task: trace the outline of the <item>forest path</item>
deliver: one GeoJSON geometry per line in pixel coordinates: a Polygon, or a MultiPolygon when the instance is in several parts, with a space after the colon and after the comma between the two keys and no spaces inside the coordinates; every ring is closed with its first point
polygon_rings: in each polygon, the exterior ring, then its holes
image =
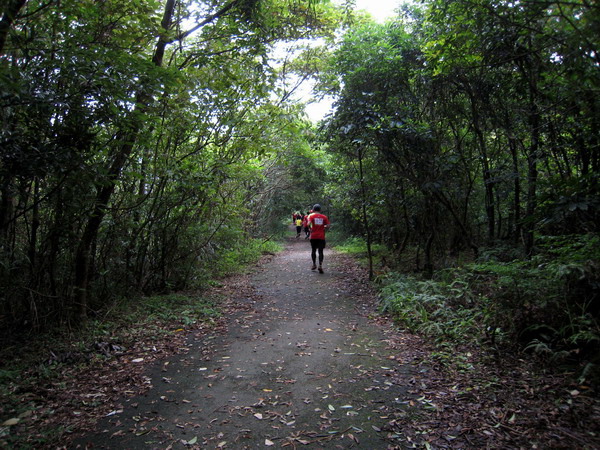
{"type": "Polygon", "coordinates": [[[407,388],[411,367],[398,364],[383,327],[367,317],[374,303],[364,284],[346,269],[348,258],[326,249],[323,275],[310,270],[310,244],[302,238],[289,240],[287,249],[259,268],[250,277],[250,290],[240,289],[234,310],[227,318],[225,331],[189,337],[187,353],[156,364],[149,375],[153,387],[145,395],[124,400],[123,409],[98,424],[98,432],[75,442],[78,447],[143,449],[188,448],[294,448],[299,445],[314,448],[387,448],[393,445],[394,437],[384,427],[408,402],[407,388]]]}

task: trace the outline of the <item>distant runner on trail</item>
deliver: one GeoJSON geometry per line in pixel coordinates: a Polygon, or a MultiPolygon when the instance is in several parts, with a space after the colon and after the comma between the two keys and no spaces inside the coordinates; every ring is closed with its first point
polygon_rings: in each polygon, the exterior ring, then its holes
{"type": "Polygon", "coordinates": [[[326,231],[330,228],[330,223],[328,217],[320,212],[322,207],[318,204],[315,204],[313,208],[313,212],[308,219],[308,224],[311,232],[310,236],[311,248],[311,256],[313,264],[311,270],[317,269],[316,260],[316,256],[317,250],[319,255],[319,261],[318,272],[323,273],[322,265],[324,257],[323,251],[326,245],[325,236],[326,231]]]}
{"type": "Polygon", "coordinates": [[[297,240],[299,238],[302,230],[303,217],[300,215],[298,215],[295,222],[297,235],[296,236],[297,240]]]}
{"type": "Polygon", "coordinates": [[[312,211],[307,212],[305,216],[304,215],[302,224],[305,234],[305,239],[309,239],[310,235],[310,229],[308,223],[309,215],[314,211],[310,210],[312,211]]]}

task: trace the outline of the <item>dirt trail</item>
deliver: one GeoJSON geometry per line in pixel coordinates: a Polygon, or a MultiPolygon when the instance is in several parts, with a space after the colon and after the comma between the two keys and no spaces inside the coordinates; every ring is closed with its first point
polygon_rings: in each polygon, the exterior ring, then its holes
{"type": "Polygon", "coordinates": [[[189,352],[154,365],[149,375],[153,387],[145,396],[124,399],[122,407],[98,425],[98,432],[77,441],[75,447],[144,449],[187,448],[291,448],[307,446],[311,448],[393,448],[394,437],[384,430],[392,415],[401,411],[408,398],[406,387],[410,369],[393,360],[394,352],[388,346],[384,329],[367,318],[370,308],[365,290],[344,268],[345,258],[326,249],[324,275],[310,270],[309,243],[303,240],[291,240],[286,250],[258,269],[251,277],[252,296],[240,290],[240,298],[233,299],[238,306],[228,319],[225,333],[189,337],[189,352]]]}

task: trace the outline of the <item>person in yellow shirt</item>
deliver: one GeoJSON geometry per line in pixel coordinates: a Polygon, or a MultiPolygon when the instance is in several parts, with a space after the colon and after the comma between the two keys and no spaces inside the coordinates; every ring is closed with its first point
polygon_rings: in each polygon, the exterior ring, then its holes
{"type": "Polygon", "coordinates": [[[296,215],[295,223],[297,235],[296,236],[297,240],[299,238],[302,230],[303,218],[302,214],[301,213],[296,215]]]}

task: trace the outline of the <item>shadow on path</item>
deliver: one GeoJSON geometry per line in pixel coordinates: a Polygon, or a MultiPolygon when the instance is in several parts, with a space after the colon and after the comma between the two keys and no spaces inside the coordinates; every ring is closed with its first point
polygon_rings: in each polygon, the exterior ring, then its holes
{"type": "Polygon", "coordinates": [[[397,380],[408,379],[410,370],[392,360],[394,353],[388,346],[384,329],[367,318],[373,305],[367,290],[344,269],[347,259],[326,249],[324,275],[310,270],[310,244],[303,240],[291,240],[286,249],[250,276],[251,295],[240,291],[240,298],[233,299],[237,306],[227,319],[226,332],[189,337],[187,354],[178,355],[149,368],[152,387],[144,396],[123,399],[123,407],[104,419],[98,426],[98,432],[78,440],[73,447],[145,449],[188,448],[294,448],[301,445],[316,448],[393,448],[394,437],[384,429],[393,414],[401,414],[407,399],[406,388],[397,380]]]}

